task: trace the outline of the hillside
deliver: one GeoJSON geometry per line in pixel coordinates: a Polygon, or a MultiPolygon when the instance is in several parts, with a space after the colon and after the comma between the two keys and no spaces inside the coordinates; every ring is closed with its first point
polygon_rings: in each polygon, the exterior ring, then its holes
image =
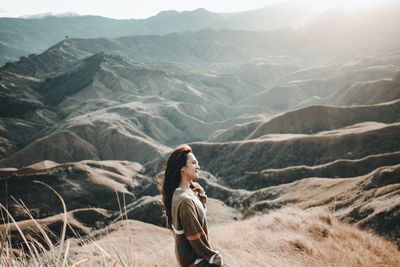
{"type": "MultiPolygon", "coordinates": [[[[376,236],[353,227],[339,222],[326,211],[317,210],[306,212],[296,209],[283,209],[266,215],[258,216],[248,220],[210,226],[210,234],[214,245],[224,256],[224,262],[230,266],[294,266],[344,266],[375,266],[380,264],[396,267],[399,263],[400,253],[394,245],[376,236]]],[[[78,263],[82,266],[90,266],[94,264],[100,264],[120,266],[128,265],[141,266],[169,266],[176,262],[173,252],[173,238],[169,230],[133,220],[127,220],[113,224],[105,231],[95,232],[91,238],[83,240],[71,239],[67,262],[72,265],[78,263]]]]}
{"type": "Polygon", "coordinates": [[[244,203],[245,209],[250,215],[258,212],[268,212],[282,207],[294,205],[303,209],[307,209],[315,207],[325,207],[332,211],[334,215],[346,222],[355,224],[362,228],[370,229],[379,234],[393,241],[399,246],[398,226],[396,222],[398,219],[398,200],[397,193],[399,189],[399,182],[398,178],[399,169],[399,165],[381,167],[368,174],[358,177],[342,179],[316,178],[310,178],[301,180],[293,183],[257,190],[252,192],[239,202],[244,203]]]}
{"type": "Polygon", "coordinates": [[[399,151],[399,143],[397,137],[400,129],[398,123],[388,124],[380,123],[366,122],[334,130],[312,134],[268,134],[255,139],[216,143],[209,143],[203,142],[191,143],[192,148],[196,151],[197,158],[204,168],[217,176],[241,176],[248,172],[261,171],[270,168],[282,168],[292,166],[305,165],[310,166],[324,164],[339,159],[359,159],[371,155],[394,152],[399,151]]]}
{"type": "MultiPolygon", "coordinates": [[[[237,39],[244,32],[234,31],[204,31],[174,35],[179,39],[166,36],[125,37],[118,39],[69,39],[38,55],[32,55],[17,62],[8,64],[0,69],[2,106],[1,111],[2,144],[0,166],[9,167],[19,167],[46,159],[60,162],[77,161],[85,159],[123,159],[145,163],[168,150],[162,146],[174,146],[180,143],[198,141],[231,141],[255,138],[267,134],[293,133],[312,134],[320,131],[337,129],[368,121],[394,123],[398,121],[396,110],[399,88],[397,74],[380,79],[397,68],[388,62],[389,58],[382,60],[379,64],[386,64],[388,70],[376,76],[364,75],[360,85],[375,84],[368,91],[358,90],[351,98],[348,91],[343,91],[345,85],[357,80],[357,76],[343,76],[345,71],[361,72],[367,67],[378,63],[372,61],[356,63],[352,61],[343,66],[346,70],[331,74],[325,80],[296,80],[301,68],[307,77],[319,74],[298,65],[292,72],[292,76],[281,71],[271,73],[271,80],[254,82],[243,76],[236,77],[237,68],[214,68],[213,60],[222,60],[227,67],[232,57],[222,57],[218,51],[219,42],[212,42],[217,38],[225,42],[234,39],[236,43],[229,43],[234,54],[236,46],[247,47],[243,55],[247,57],[258,51],[263,52],[262,47],[269,37],[263,33],[247,32],[248,37],[264,38],[256,50],[244,42],[243,36],[237,39]],[[168,37],[171,44],[170,50],[185,61],[193,61],[193,55],[172,47],[181,38],[189,38],[198,42],[217,50],[206,56],[211,68],[189,65],[185,63],[145,63],[132,59],[142,43],[149,51],[140,51],[141,57],[158,57],[146,43],[149,39],[158,40],[154,45],[168,37]],[[140,157],[128,152],[122,143],[132,142],[131,149],[145,148],[155,152],[147,153],[148,157],[140,157]],[[339,99],[357,99],[357,103],[349,102],[338,104],[356,106],[339,108],[328,106],[337,104],[339,99]],[[318,93],[321,105],[295,109],[299,105],[312,104],[318,93]],[[74,142],[63,141],[62,151],[51,144],[66,137],[74,142]],[[98,146],[111,139],[116,149],[98,146]],[[81,143],[78,154],[64,151],[76,151],[73,143],[81,143]],[[105,52],[95,53],[103,50],[117,52],[121,56],[109,55],[105,52]],[[41,152],[44,146],[50,147],[46,155],[41,152]],[[360,97],[366,92],[371,97],[360,97]],[[94,136],[99,130],[102,134],[94,136]],[[116,132],[115,127],[122,129],[116,132]],[[295,80],[286,81],[290,77],[295,80]]],[[[279,61],[275,59],[277,68],[286,68],[288,60],[279,61]]],[[[253,64],[238,63],[239,68],[252,68],[253,64]]],[[[377,153],[384,153],[389,151],[383,150],[377,153]]]]}

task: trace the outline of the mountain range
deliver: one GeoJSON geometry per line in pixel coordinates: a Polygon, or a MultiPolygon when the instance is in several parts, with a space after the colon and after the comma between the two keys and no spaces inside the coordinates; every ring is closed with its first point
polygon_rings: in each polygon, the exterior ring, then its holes
{"type": "MultiPolygon", "coordinates": [[[[285,29],[300,28],[301,38],[312,45],[317,41],[326,49],[332,46],[346,46],[337,48],[341,51],[345,48],[353,47],[357,51],[359,46],[365,48],[369,45],[383,44],[388,37],[398,39],[397,24],[398,12],[400,7],[396,1],[390,1],[385,5],[369,8],[365,8],[360,12],[350,13],[342,8],[336,7],[330,9],[322,8],[309,8],[306,1],[289,1],[271,5],[259,9],[234,13],[214,13],[201,8],[191,11],[178,12],[173,10],[163,11],[156,15],[145,19],[131,19],[119,20],[96,16],[76,16],[68,14],[64,16],[45,16],[29,18],[0,18],[0,65],[12,61],[16,61],[22,56],[27,56],[32,53],[41,53],[51,46],[67,38],[113,38],[136,35],[163,35],[171,33],[209,29],[216,30],[227,29],[261,31],[275,31],[279,29],[285,29]],[[351,43],[345,42],[352,36],[355,30],[360,43],[356,46],[353,39],[351,43]],[[365,16],[371,23],[372,27],[365,27],[365,16]],[[373,36],[378,40],[375,44],[368,41],[373,36]],[[321,40],[320,35],[325,37],[328,30],[330,38],[325,38],[321,40]]],[[[336,49],[336,54],[341,53],[336,49]]]]}

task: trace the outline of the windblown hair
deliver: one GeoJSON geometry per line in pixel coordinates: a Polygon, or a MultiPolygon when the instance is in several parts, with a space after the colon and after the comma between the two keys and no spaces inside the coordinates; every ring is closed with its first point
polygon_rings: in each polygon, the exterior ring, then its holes
{"type": "Polygon", "coordinates": [[[161,188],[162,199],[166,211],[167,221],[167,227],[171,229],[171,220],[172,222],[171,216],[172,198],[175,190],[179,185],[181,181],[181,170],[186,164],[187,160],[187,156],[192,150],[190,146],[186,145],[180,145],[172,152],[167,161],[165,171],[165,177],[162,183],[161,188]]]}

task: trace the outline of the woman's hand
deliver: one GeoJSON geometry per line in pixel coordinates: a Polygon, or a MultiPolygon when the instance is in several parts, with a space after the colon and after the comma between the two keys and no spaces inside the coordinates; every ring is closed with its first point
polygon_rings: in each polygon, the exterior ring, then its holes
{"type": "Polygon", "coordinates": [[[203,188],[196,182],[191,182],[190,185],[190,187],[192,190],[197,196],[203,204],[204,208],[207,201],[207,197],[203,188]]]}
{"type": "Polygon", "coordinates": [[[199,183],[195,182],[191,182],[190,185],[190,187],[192,190],[200,195],[205,195],[205,191],[204,190],[199,183]]]}

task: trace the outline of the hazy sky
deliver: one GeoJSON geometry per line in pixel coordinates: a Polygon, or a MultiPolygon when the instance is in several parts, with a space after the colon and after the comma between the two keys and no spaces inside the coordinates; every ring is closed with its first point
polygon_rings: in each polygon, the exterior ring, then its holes
{"type": "MultiPolygon", "coordinates": [[[[210,11],[217,12],[234,12],[259,8],[275,3],[290,1],[288,0],[193,0],[143,0],[141,1],[135,0],[41,0],[0,0],[0,17],[16,17],[35,14],[52,13],[56,14],[70,12],[77,13],[81,15],[99,15],[107,17],[119,19],[130,18],[146,18],[154,15],[163,10],[175,10],[179,11],[192,10],[199,8],[204,8],[210,11]]],[[[362,6],[378,3],[380,0],[291,0],[291,1],[304,3],[309,6],[318,8],[339,3],[351,8],[358,8],[362,6]]]]}

